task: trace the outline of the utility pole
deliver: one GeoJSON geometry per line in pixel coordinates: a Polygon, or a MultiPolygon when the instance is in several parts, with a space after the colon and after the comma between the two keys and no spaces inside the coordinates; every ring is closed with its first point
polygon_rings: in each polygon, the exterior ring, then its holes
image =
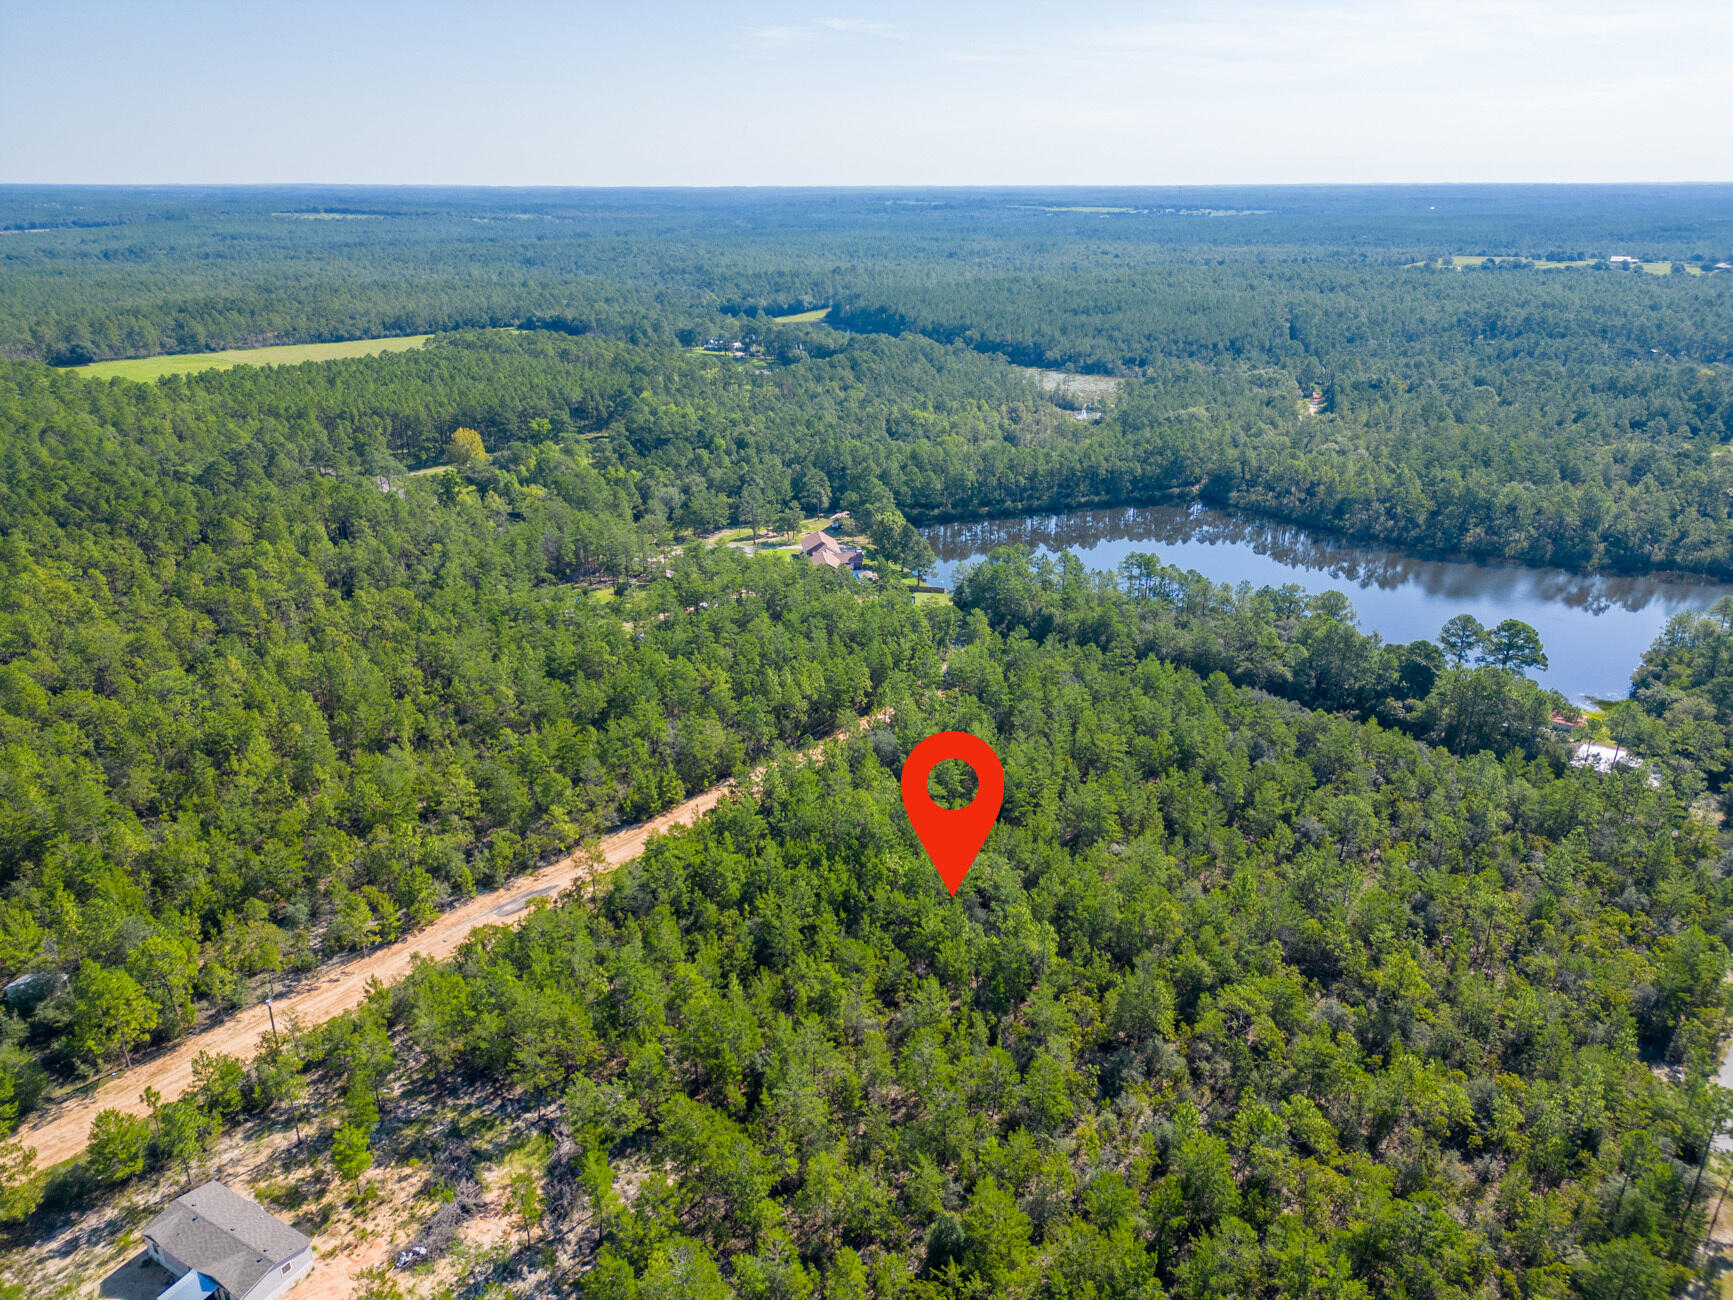
{"type": "MultiPolygon", "coordinates": [[[[274,982],[268,973],[267,982],[268,994],[265,1002],[270,1023],[273,1046],[280,1046],[274,1015],[274,982]]],[[[298,1102],[291,1111],[292,1120],[296,1133],[296,1142],[299,1146],[303,1140],[299,1122],[299,1114],[300,1106],[298,1102]]]]}

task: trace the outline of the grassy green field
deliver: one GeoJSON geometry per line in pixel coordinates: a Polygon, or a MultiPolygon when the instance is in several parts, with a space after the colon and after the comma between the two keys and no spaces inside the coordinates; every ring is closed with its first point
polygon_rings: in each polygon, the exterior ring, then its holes
{"type": "Polygon", "coordinates": [[[145,382],[167,375],[192,373],[241,365],[285,365],[370,355],[382,352],[414,349],[423,346],[432,335],[419,335],[339,342],[289,345],[102,361],[75,368],[79,373],[95,378],[123,378],[145,382]]]}
{"type": "Polygon", "coordinates": [[[823,320],[828,314],[830,308],[827,307],[800,313],[772,317],[778,323],[813,323],[823,320]]]}

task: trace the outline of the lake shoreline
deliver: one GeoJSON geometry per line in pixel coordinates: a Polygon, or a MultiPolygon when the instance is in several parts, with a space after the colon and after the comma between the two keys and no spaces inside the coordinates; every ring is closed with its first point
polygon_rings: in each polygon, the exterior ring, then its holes
{"type": "Polygon", "coordinates": [[[1349,597],[1359,626],[1392,642],[1435,639],[1446,620],[1467,612],[1488,626],[1512,617],[1535,626],[1550,657],[1549,668],[1536,673],[1537,681],[1580,704],[1628,696],[1631,674],[1673,613],[1705,610],[1722,596],[1733,595],[1733,585],[1696,574],[1585,573],[1503,559],[1443,558],[1414,549],[1372,544],[1243,511],[1193,503],[1100,507],[956,521],[920,529],[938,556],[932,580],[951,588],[958,568],[1002,545],[1023,545],[1045,554],[1071,553],[1092,571],[1115,571],[1131,553],[1149,553],[1180,569],[1193,569],[1220,584],[1278,587],[1291,584],[1312,595],[1335,589],[1349,597]]]}
{"type": "Polygon", "coordinates": [[[1250,522],[1297,529],[1352,547],[1386,547],[1400,550],[1416,558],[1431,561],[1512,567],[1528,570],[1556,570],[1582,577],[1653,579],[1664,582],[1733,585],[1733,570],[1701,570],[1611,565],[1584,569],[1550,562],[1542,564],[1495,552],[1474,552],[1344,531],[1330,526],[1237,504],[1212,502],[1189,488],[1170,491],[1129,498],[1100,498],[1073,501],[1067,504],[1017,509],[904,511],[911,524],[922,531],[975,523],[982,524],[1024,519],[1039,515],[1063,515],[1075,512],[1177,506],[1239,516],[1250,522]]]}

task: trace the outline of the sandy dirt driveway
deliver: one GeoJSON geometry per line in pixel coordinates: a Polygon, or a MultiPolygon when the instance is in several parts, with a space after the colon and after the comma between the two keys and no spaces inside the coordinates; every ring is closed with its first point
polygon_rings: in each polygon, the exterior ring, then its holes
{"type": "MultiPolygon", "coordinates": [[[[499,889],[479,895],[403,940],[322,970],[311,980],[273,1003],[280,1025],[295,1015],[305,1027],[320,1023],[361,1004],[373,979],[388,986],[407,974],[416,954],[437,961],[450,957],[476,927],[491,924],[515,925],[526,915],[532,898],[547,897],[639,856],[652,835],[695,823],[738,787],[731,779],[707,790],[649,821],[623,828],[499,889]]],[[[16,1134],[17,1139],[36,1150],[39,1167],[48,1167],[76,1156],[85,1147],[95,1114],[107,1108],[140,1115],[148,1112],[140,1096],[150,1086],[167,1102],[191,1089],[193,1060],[205,1051],[251,1060],[270,1025],[267,1007],[262,1004],[234,1014],[179,1042],[162,1053],[100,1081],[90,1091],[44,1110],[16,1134]]],[[[856,734],[889,714],[882,712],[861,720],[845,734],[856,734]]],[[[798,754],[799,759],[822,760],[824,741],[798,754]]]]}

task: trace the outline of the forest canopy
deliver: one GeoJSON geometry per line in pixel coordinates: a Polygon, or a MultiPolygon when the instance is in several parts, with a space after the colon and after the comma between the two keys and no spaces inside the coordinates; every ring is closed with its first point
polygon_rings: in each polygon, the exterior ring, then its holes
{"type": "Polygon", "coordinates": [[[1619,701],[1573,732],[1564,701],[1529,680],[1547,649],[1522,621],[1453,619],[1433,638],[1395,645],[1362,630],[1341,594],[1223,585],[1141,554],[1109,574],[1009,547],[917,598],[929,522],[1122,503],[1196,500],[1402,546],[1586,570],[1732,572],[1732,226],[1721,189],[826,193],[147,192],[0,188],[0,675],[0,1140],[56,1095],[347,955],[377,947],[603,831],[766,768],[695,828],[653,841],[592,898],[542,903],[325,1025],[276,1033],[251,1063],[203,1054],[188,1095],[98,1116],[86,1155],[45,1184],[16,1143],[0,1141],[0,1222],[31,1223],[160,1170],[190,1172],[224,1125],[293,1123],[357,1197],[377,1163],[443,1158],[392,1121],[395,1106],[507,1090],[534,1152],[509,1192],[520,1222],[559,1224],[590,1295],[792,1297],[1663,1296],[1690,1278],[1708,1223],[1733,913],[1723,806],[1733,768],[1733,606],[1674,618],[1619,701]],[[922,855],[896,793],[902,762],[922,736],[955,727],[989,740],[1007,769],[1003,816],[954,901],[922,855]],[[296,366],[249,366],[141,383],[80,373],[95,358],[427,332],[425,349],[296,366]],[[876,578],[790,560],[789,540],[839,513],[876,578]],[[1573,765],[1570,746],[1590,733],[1647,756],[1642,767],[1573,765]],[[1092,407],[1050,372],[1100,377],[1092,407]],[[1666,262],[1667,274],[1611,269],[1615,253],[1666,262]],[[824,764],[779,761],[830,736],[824,764]]]}
{"type": "MultiPolygon", "coordinates": [[[[70,365],[96,358],[503,326],[578,335],[643,349],[623,370],[669,369],[681,351],[712,339],[750,341],[803,400],[840,383],[849,396],[820,398],[822,447],[774,448],[785,463],[813,466],[838,490],[874,479],[911,521],[1181,497],[1241,508],[1353,536],[1576,569],[1674,569],[1733,576],[1729,534],[1733,274],[1714,268],[1733,255],[1733,225],[1718,187],[1571,188],[1463,187],[1438,194],[1398,187],[1196,191],[762,192],[203,191],[198,194],[13,187],[1,191],[0,354],[70,365]],[[883,427],[894,446],[845,457],[844,443],[875,435],[874,390],[936,392],[921,353],[856,353],[861,332],[936,341],[1019,364],[1117,375],[1133,381],[1099,426],[1006,428],[1013,447],[990,452],[971,429],[926,426],[919,409],[883,427]]],[[[710,403],[683,391],[649,437],[658,446],[709,428],[710,403]]],[[[386,445],[426,456],[451,433],[398,411],[386,445]]],[[[1007,381],[975,371],[970,397],[1002,409],[1007,381]]]]}

